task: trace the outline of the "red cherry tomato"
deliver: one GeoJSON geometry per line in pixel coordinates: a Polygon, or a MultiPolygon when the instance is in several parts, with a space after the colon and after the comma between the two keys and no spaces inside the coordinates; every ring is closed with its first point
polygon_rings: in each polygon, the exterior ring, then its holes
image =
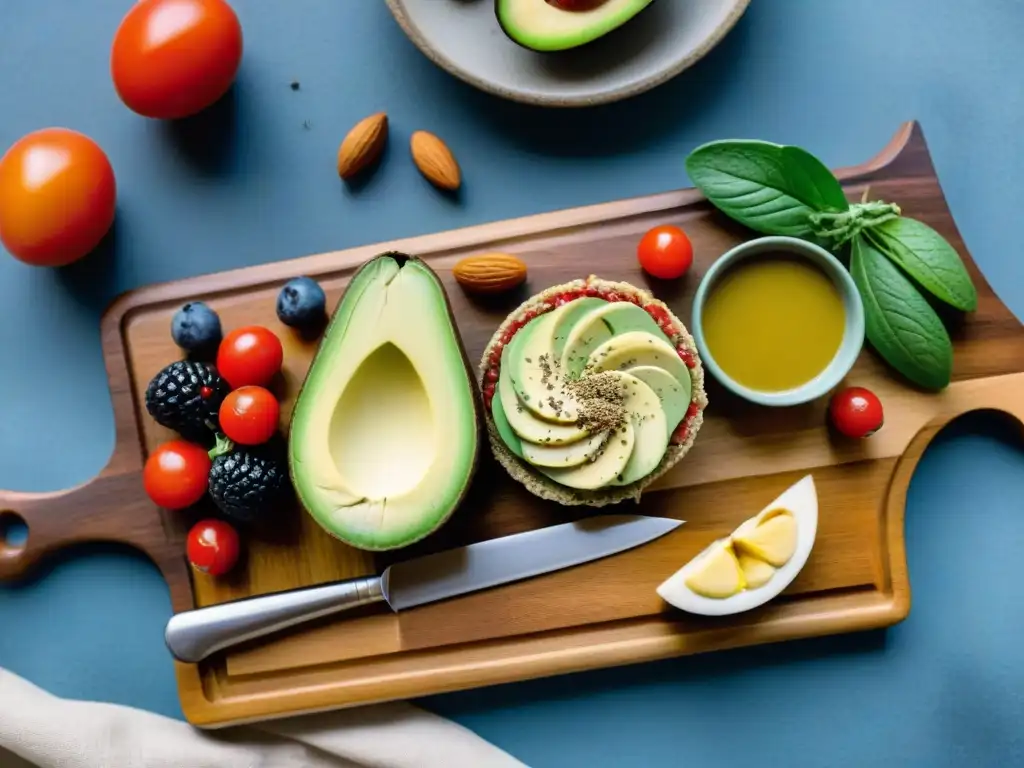
{"type": "Polygon", "coordinates": [[[277,429],[280,410],[278,402],[272,393],[263,387],[255,386],[244,386],[229,393],[222,403],[219,413],[220,426],[227,437],[236,443],[247,445],[257,445],[268,441],[277,429]]]}
{"type": "Polygon", "coordinates": [[[95,248],[112,225],[115,216],[116,186],[113,169],[105,153],[92,139],[78,132],[62,128],[47,128],[28,134],[15,143],[0,159],[0,241],[15,258],[32,265],[55,267],[75,262],[95,248]]]}
{"type": "Polygon", "coordinates": [[[882,404],[878,397],[868,389],[860,387],[850,387],[836,393],[831,400],[829,409],[832,421],[839,433],[852,438],[865,438],[875,433],[882,427],[884,420],[882,404]]]}
{"type": "Polygon", "coordinates": [[[195,114],[215,102],[228,90],[235,79],[242,55],[243,44],[241,27],[233,8],[223,0],[142,0],[131,7],[115,33],[111,54],[111,73],[116,91],[126,106],[137,113],[150,118],[175,119],[195,114]]]}
{"type": "Polygon", "coordinates": [[[691,266],[693,259],[693,250],[691,242],[683,230],[670,224],[652,228],[642,238],[638,246],[638,259],[643,269],[654,277],[662,279],[674,279],[683,275],[691,266]]]}
{"type": "Polygon", "coordinates": [[[249,326],[234,330],[225,336],[218,350],[217,369],[233,388],[237,388],[248,385],[265,386],[280,369],[283,359],[283,347],[278,337],[270,330],[261,326],[249,326]]]}
{"type": "Polygon", "coordinates": [[[198,522],[191,529],[187,538],[187,557],[192,566],[198,570],[213,576],[218,576],[228,573],[237,562],[240,550],[240,543],[237,531],[228,523],[215,519],[206,519],[198,522]]]}
{"type": "Polygon", "coordinates": [[[180,439],[161,444],[148,458],[143,471],[143,482],[145,490],[150,499],[159,506],[173,510],[185,508],[198,502],[207,491],[209,474],[212,463],[207,451],[199,445],[180,439]]]}

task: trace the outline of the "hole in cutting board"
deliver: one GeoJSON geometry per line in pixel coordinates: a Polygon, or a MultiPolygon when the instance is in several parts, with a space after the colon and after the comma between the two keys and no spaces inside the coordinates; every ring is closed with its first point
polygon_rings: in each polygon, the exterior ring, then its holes
{"type": "Polygon", "coordinates": [[[2,511],[0,515],[0,549],[10,549],[16,551],[22,550],[27,543],[29,531],[26,523],[20,515],[9,511],[2,511]]]}

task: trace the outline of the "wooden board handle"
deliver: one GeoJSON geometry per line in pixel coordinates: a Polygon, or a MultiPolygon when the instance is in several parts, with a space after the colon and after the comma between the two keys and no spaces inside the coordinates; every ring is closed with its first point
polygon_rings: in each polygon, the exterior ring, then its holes
{"type": "Polygon", "coordinates": [[[0,490],[0,516],[12,514],[24,521],[28,529],[28,536],[22,547],[0,540],[0,582],[24,577],[47,555],[62,547],[87,542],[104,541],[126,543],[143,550],[156,560],[164,548],[159,525],[154,531],[153,518],[156,510],[143,491],[141,473],[133,471],[125,473],[103,474],[84,484],[70,489],[48,493],[25,493],[0,490]]]}
{"type": "Polygon", "coordinates": [[[916,467],[934,438],[953,421],[968,414],[986,411],[998,413],[1013,419],[1024,429],[1024,374],[1012,374],[1003,376],[955,383],[947,390],[939,401],[937,412],[910,435],[905,448],[900,454],[890,488],[889,505],[891,510],[899,510],[900,521],[905,503],[906,491],[916,467]]]}
{"type": "MultiPolygon", "coordinates": [[[[1024,427],[1024,373],[1019,373],[962,382],[953,385],[946,391],[950,393],[948,404],[930,425],[936,432],[956,418],[972,412],[985,411],[1001,412],[1015,419],[1024,427]]],[[[908,448],[908,454],[913,452],[908,448]]]]}
{"type": "Polygon", "coordinates": [[[911,601],[907,568],[905,537],[905,521],[906,499],[910,483],[920,461],[935,437],[954,420],[972,413],[991,411],[1015,419],[1024,430],[1024,373],[1004,376],[954,384],[952,395],[938,412],[916,431],[901,454],[892,475],[886,499],[886,539],[894,549],[890,551],[893,572],[887,574],[885,581],[891,586],[894,610],[902,617],[909,613],[911,601]]]}
{"type": "Polygon", "coordinates": [[[127,544],[144,552],[159,568],[170,585],[172,598],[179,609],[191,605],[190,584],[179,525],[161,511],[146,495],[142,481],[142,471],[145,454],[140,451],[140,431],[122,339],[123,312],[116,309],[123,297],[105,313],[101,329],[115,428],[114,448],[107,464],[97,477],[73,488],[49,493],[29,493],[0,490],[0,518],[10,513],[24,521],[29,533],[23,546],[14,546],[0,535],[0,582],[25,578],[47,556],[63,547],[92,542],[110,542],[127,544]]]}

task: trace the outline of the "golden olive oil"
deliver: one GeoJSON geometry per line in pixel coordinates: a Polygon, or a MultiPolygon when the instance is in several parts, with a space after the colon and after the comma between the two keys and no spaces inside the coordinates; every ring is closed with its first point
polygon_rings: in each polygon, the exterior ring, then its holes
{"type": "Polygon", "coordinates": [[[826,273],[807,260],[783,255],[744,259],[724,273],[708,294],[702,313],[703,333],[708,350],[725,374],[740,384],[757,391],[776,392],[798,387],[812,379],[829,365],[841,345],[845,324],[845,312],[841,293],[826,273]]]}

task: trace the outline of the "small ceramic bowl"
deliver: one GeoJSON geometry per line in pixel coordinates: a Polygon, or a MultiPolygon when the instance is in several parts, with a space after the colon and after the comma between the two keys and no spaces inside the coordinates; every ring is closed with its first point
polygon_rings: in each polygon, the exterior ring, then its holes
{"type": "Polygon", "coordinates": [[[715,378],[730,391],[751,402],[768,406],[792,406],[812,401],[826,394],[839,384],[853,366],[863,346],[865,333],[864,309],[860,295],[849,272],[832,254],[815,244],[793,237],[771,236],[758,238],[744,243],[727,252],[717,260],[702,278],[694,300],[691,328],[702,362],[715,378]],[[707,347],[702,324],[703,309],[707,297],[718,281],[729,269],[743,260],[780,252],[804,258],[818,267],[830,278],[839,290],[845,308],[845,327],[841,344],[829,365],[811,380],[795,388],[782,391],[758,391],[742,385],[724,373],[707,347]]]}
{"type": "MultiPolygon", "coordinates": [[[[730,31],[745,12],[751,0],[662,0],[654,2],[621,28],[576,50],[541,53],[523,48],[510,40],[501,30],[495,12],[495,0],[385,0],[400,27],[427,58],[460,79],[484,91],[514,101],[550,107],[588,107],[629,98],[671,80],[710,52],[730,31]]],[[[545,0],[529,0],[539,4],[545,0]]]]}

